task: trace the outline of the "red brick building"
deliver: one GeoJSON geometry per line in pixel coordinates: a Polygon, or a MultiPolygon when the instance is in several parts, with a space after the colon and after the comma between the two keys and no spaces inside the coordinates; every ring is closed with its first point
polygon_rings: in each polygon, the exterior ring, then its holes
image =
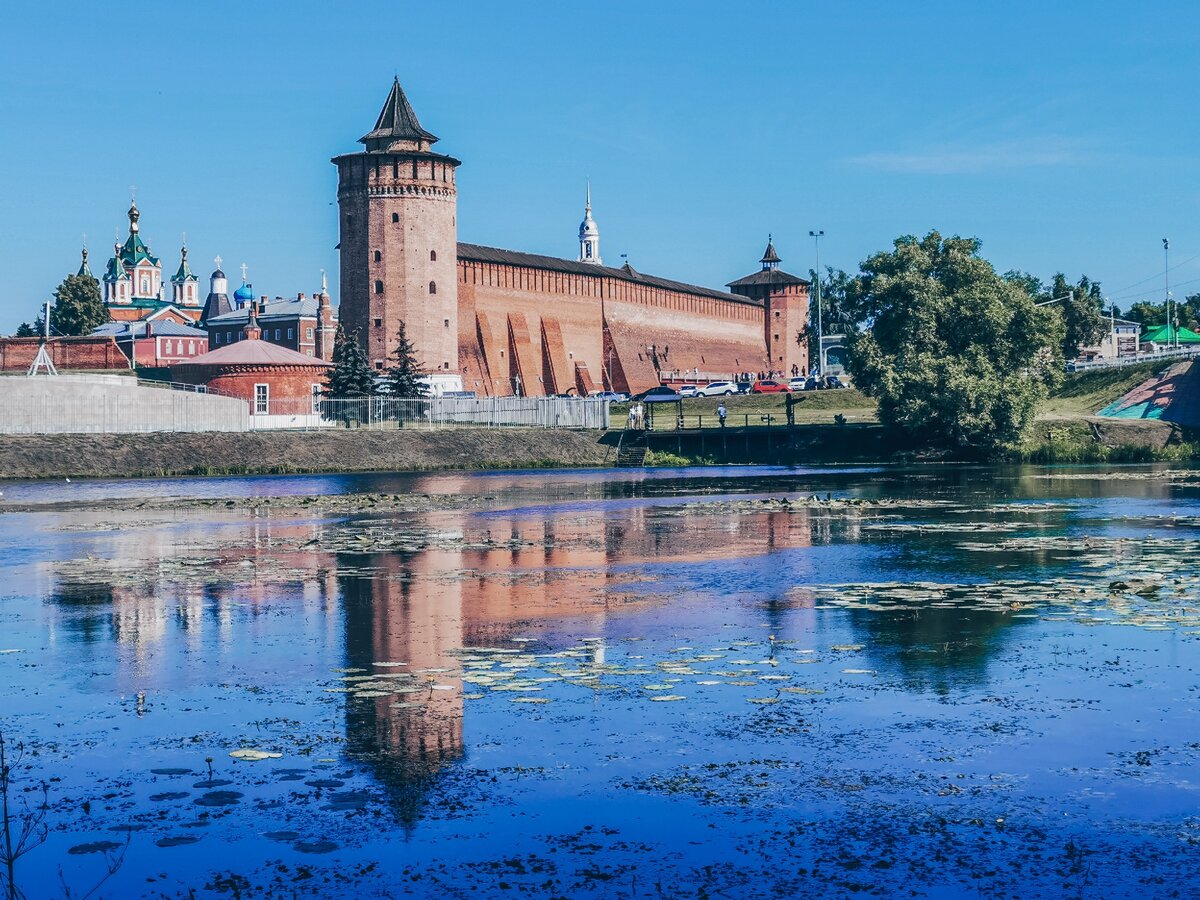
{"type": "Polygon", "coordinates": [[[365,151],[337,156],[341,276],[340,319],[348,334],[357,333],[375,369],[386,369],[402,320],[426,371],[461,373],[465,388],[486,395],[585,393],[600,387],[634,392],[673,378],[721,380],[743,373],[808,371],[807,347],[803,337],[808,311],[808,281],[782,272],[772,243],[761,261],[762,271],[730,283],[726,292],[603,265],[589,197],[579,234],[580,257],[571,260],[461,243],[457,241],[455,172],[461,161],[432,150],[438,138],[422,128],[397,79],[372,130],[361,139],[365,151]]]}
{"type": "Polygon", "coordinates": [[[259,416],[305,416],[314,414],[331,365],[324,361],[264,340],[256,319],[257,305],[249,310],[249,319],[244,329],[242,339],[170,367],[172,381],[206,387],[209,392],[242,398],[249,403],[252,414],[259,416]]]}
{"type": "Polygon", "coordinates": [[[94,330],[92,334],[112,337],[134,367],[165,367],[208,352],[208,332],[178,321],[171,317],[172,308],[167,308],[144,320],[109,322],[94,330]]]}

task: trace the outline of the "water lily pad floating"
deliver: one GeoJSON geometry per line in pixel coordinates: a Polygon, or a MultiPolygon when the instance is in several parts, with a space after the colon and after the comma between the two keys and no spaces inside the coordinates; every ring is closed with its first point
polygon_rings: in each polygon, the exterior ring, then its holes
{"type": "Polygon", "coordinates": [[[262,833],[262,836],[270,840],[275,841],[289,843],[297,841],[300,836],[299,832],[285,830],[262,833]]]}
{"type": "Polygon", "coordinates": [[[193,844],[198,842],[201,838],[193,836],[180,835],[167,837],[155,841],[156,846],[162,848],[168,848],[193,844]]]}
{"type": "Polygon", "coordinates": [[[218,791],[211,791],[195,799],[194,804],[210,807],[218,807],[232,805],[237,803],[243,795],[241,792],[220,790],[218,791]]]}
{"type": "Polygon", "coordinates": [[[779,689],[782,692],[801,694],[821,694],[825,693],[824,689],[801,687],[783,687],[779,689]]]}
{"type": "Polygon", "coordinates": [[[517,697],[513,698],[510,698],[509,702],[516,703],[522,703],[543,704],[551,702],[549,698],[517,697]]]}
{"type": "Polygon", "coordinates": [[[312,854],[322,854],[331,852],[337,849],[338,845],[330,841],[324,840],[319,840],[315,841],[297,841],[292,848],[298,852],[312,854]]]}
{"type": "Polygon", "coordinates": [[[208,789],[225,786],[234,783],[228,779],[206,779],[194,783],[192,787],[200,789],[208,789]]]}
{"type": "Polygon", "coordinates": [[[648,698],[653,702],[666,702],[681,701],[687,698],[683,695],[661,695],[648,698]]]}
{"type": "Polygon", "coordinates": [[[346,791],[330,795],[329,802],[324,808],[328,810],[339,811],[354,811],[362,809],[370,799],[370,794],[364,791],[346,791]]]}
{"type": "Polygon", "coordinates": [[[193,774],[193,770],[186,768],[170,767],[164,768],[156,768],[150,770],[151,774],[165,776],[176,776],[189,775],[193,774]]]}
{"type": "Polygon", "coordinates": [[[344,786],[344,781],[333,779],[315,779],[305,782],[307,786],[324,789],[334,789],[344,786]]]}
{"type": "Polygon", "coordinates": [[[183,799],[191,796],[186,792],[165,792],[151,795],[149,799],[153,802],[162,802],[183,799]]]}
{"type": "Polygon", "coordinates": [[[875,670],[849,668],[841,670],[844,674],[863,675],[873,675],[877,674],[875,670]]]}
{"type": "Polygon", "coordinates": [[[229,753],[229,756],[235,759],[246,761],[258,761],[268,759],[275,759],[282,758],[282,753],[261,750],[253,748],[240,748],[229,753]]]}
{"type": "Polygon", "coordinates": [[[781,702],[779,697],[768,697],[766,698],[746,698],[748,703],[763,705],[775,704],[781,702]]]}
{"type": "Polygon", "coordinates": [[[96,841],[77,845],[69,848],[68,853],[74,855],[79,855],[95,853],[103,853],[120,848],[122,844],[110,841],[96,841]]]}
{"type": "Polygon", "coordinates": [[[482,699],[485,695],[482,693],[468,693],[462,695],[462,699],[467,700],[475,700],[482,699]]]}

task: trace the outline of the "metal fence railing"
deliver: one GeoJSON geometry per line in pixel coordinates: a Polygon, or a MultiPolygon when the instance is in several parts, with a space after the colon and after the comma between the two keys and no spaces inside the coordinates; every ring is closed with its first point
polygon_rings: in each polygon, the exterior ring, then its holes
{"type": "Polygon", "coordinates": [[[1068,371],[1079,372],[1097,369],[1122,368],[1160,360],[1189,359],[1200,356],[1200,345],[1192,344],[1178,347],[1171,347],[1112,358],[1099,358],[1091,360],[1077,360],[1067,364],[1068,371]]]}
{"type": "MultiPolygon", "coordinates": [[[[590,398],[543,397],[539,398],[480,398],[436,397],[413,399],[387,397],[315,399],[308,405],[307,414],[319,420],[320,425],[375,428],[528,427],[582,429],[605,429],[609,427],[610,401],[590,398]]],[[[267,403],[269,415],[295,415],[301,413],[304,401],[271,403],[267,403]]],[[[254,411],[256,417],[262,413],[261,406],[254,411]]]]}
{"type": "Polygon", "coordinates": [[[432,397],[415,399],[390,397],[326,398],[318,393],[294,399],[270,398],[268,385],[251,399],[191,385],[123,377],[67,374],[56,377],[9,377],[0,393],[0,434],[105,433],[235,431],[286,429],[361,428],[375,429],[472,427],[477,428],[524,427],[599,430],[609,428],[610,401],[600,399],[555,397],[517,398],[432,397]]]}

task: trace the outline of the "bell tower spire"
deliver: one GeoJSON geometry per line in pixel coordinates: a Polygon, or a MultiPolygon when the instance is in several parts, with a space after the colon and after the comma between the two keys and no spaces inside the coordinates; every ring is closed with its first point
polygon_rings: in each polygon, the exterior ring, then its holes
{"type": "Polygon", "coordinates": [[[579,261],[602,265],[599,244],[599,230],[593,218],[590,196],[590,179],[588,179],[586,194],[585,216],[579,228],[579,236],[580,250],[579,261]]]}

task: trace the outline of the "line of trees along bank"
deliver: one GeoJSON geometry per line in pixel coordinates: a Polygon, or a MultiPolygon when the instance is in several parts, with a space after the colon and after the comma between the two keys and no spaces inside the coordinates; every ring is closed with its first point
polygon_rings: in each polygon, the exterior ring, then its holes
{"type": "MultiPolygon", "coordinates": [[[[1036,415],[1039,404],[1062,377],[1064,359],[1077,357],[1080,348],[1098,340],[1106,328],[1100,285],[1085,277],[1073,284],[1057,273],[1048,286],[1027,273],[1009,272],[1001,275],[980,254],[981,242],[975,238],[947,237],[933,231],[922,238],[903,236],[888,250],[865,259],[857,276],[829,268],[821,277],[823,332],[847,334],[847,366],[858,388],[879,402],[879,419],[911,445],[943,450],[960,457],[990,458],[1015,449],[1036,415]],[[1041,307],[1037,303],[1063,297],[1067,298],[1041,307]]],[[[816,358],[816,309],[812,303],[808,330],[811,358],[816,358]]]]}

